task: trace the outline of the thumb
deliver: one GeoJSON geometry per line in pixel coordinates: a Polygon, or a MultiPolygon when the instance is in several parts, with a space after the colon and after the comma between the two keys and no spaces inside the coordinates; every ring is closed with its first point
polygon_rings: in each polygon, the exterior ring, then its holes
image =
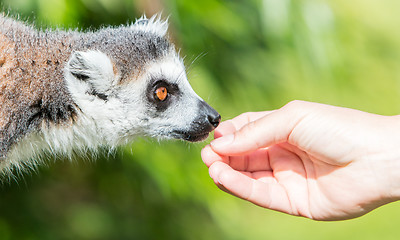
{"type": "Polygon", "coordinates": [[[232,134],[226,135],[212,141],[211,144],[212,149],[217,153],[223,155],[240,155],[255,151],[260,148],[264,148],[270,146],[270,145],[288,141],[291,132],[304,115],[301,110],[301,107],[292,107],[292,105],[299,105],[296,103],[289,103],[288,105],[261,118],[247,124],[232,134]]]}

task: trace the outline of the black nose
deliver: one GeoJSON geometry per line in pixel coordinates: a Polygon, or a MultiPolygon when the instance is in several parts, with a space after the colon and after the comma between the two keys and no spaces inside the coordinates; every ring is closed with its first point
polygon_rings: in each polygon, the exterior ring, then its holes
{"type": "Polygon", "coordinates": [[[208,115],[208,120],[210,123],[214,128],[218,127],[219,124],[221,120],[221,118],[220,114],[217,113],[217,115],[208,115]]]}
{"type": "Polygon", "coordinates": [[[210,124],[213,128],[216,128],[219,124],[221,120],[221,117],[219,113],[204,101],[201,101],[200,104],[200,108],[204,115],[205,114],[207,117],[207,119],[210,124]]]}

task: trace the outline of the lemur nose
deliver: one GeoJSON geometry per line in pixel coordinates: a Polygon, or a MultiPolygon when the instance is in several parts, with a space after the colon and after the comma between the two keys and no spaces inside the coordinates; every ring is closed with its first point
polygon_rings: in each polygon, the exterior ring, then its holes
{"type": "Polygon", "coordinates": [[[206,114],[208,122],[211,123],[209,124],[215,128],[218,126],[221,120],[221,117],[219,113],[205,102],[203,101],[201,101],[200,104],[200,108],[202,112],[206,114]]]}
{"type": "Polygon", "coordinates": [[[208,120],[210,123],[214,128],[218,127],[219,124],[221,120],[221,115],[219,114],[215,115],[208,115],[208,120]]]}
{"type": "Polygon", "coordinates": [[[204,101],[200,101],[202,102],[199,102],[200,106],[200,110],[206,117],[207,115],[207,120],[210,124],[212,126],[215,128],[218,127],[218,126],[221,121],[221,115],[213,108],[205,102],[204,101]]]}

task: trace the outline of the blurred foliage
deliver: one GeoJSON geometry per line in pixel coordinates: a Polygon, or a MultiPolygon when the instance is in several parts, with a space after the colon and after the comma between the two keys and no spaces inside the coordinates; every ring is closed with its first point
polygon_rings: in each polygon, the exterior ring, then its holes
{"type": "MultiPolygon", "coordinates": [[[[0,0],[2,8],[12,15],[41,27],[77,28],[81,30],[96,29],[105,25],[118,25],[133,21],[144,12],[149,15],[162,10],[165,16],[170,16],[170,33],[186,62],[191,83],[195,90],[227,119],[244,112],[279,108],[290,100],[301,99],[355,108],[380,114],[398,114],[400,110],[400,30],[399,1],[343,0],[326,1],[322,0],[209,0],[195,1],[171,0],[0,0]]],[[[262,209],[223,193],[214,186],[200,157],[200,150],[206,143],[192,144],[180,142],[159,142],[149,139],[141,139],[110,154],[107,150],[95,156],[83,156],[72,161],[60,159],[50,161],[33,173],[28,173],[0,186],[0,239],[42,240],[53,239],[361,239],[398,239],[397,221],[400,214],[400,206],[396,203],[385,206],[359,219],[340,222],[315,222],[262,209]]]]}

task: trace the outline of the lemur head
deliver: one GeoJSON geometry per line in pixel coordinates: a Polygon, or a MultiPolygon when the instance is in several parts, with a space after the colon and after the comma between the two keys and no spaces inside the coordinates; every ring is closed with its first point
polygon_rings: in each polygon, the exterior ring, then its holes
{"type": "Polygon", "coordinates": [[[132,25],[115,28],[107,28],[94,33],[87,33],[81,36],[82,43],[71,56],[65,68],[65,80],[72,97],[79,111],[77,123],[87,128],[93,129],[104,143],[114,145],[130,140],[134,135],[144,135],[160,138],[173,138],[194,141],[204,140],[208,135],[220,122],[220,115],[195,93],[188,82],[183,62],[166,36],[168,25],[166,21],[162,21],[158,15],[149,19],[142,17],[132,25]]]}

